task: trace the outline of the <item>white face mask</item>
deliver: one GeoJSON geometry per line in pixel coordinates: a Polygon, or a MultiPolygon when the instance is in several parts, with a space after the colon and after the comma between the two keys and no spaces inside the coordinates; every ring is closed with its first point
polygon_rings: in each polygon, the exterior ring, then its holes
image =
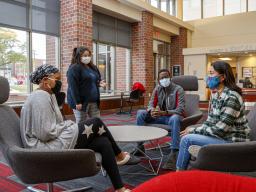
{"type": "Polygon", "coordinates": [[[81,57],[81,62],[85,64],[89,64],[91,60],[91,57],[89,56],[85,57],[81,57]]]}
{"type": "Polygon", "coordinates": [[[170,83],[170,78],[163,78],[165,79],[161,79],[159,82],[162,87],[168,87],[169,86],[171,82],[170,83]]]}

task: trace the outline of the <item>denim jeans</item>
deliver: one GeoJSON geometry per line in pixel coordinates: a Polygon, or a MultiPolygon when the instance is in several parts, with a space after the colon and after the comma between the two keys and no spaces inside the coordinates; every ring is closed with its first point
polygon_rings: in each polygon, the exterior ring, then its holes
{"type": "MultiPolygon", "coordinates": [[[[171,116],[162,116],[155,118],[151,118],[153,119],[149,122],[146,123],[155,124],[162,124],[169,125],[170,127],[172,142],[171,149],[179,149],[180,132],[180,128],[181,116],[175,114],[171,116]]],[[[139,110],[137,113],[137,125],[141,125],[142,126],[146,124],[145,119],[147,115],[148,112],[145,110],[139,110]]]]}
{"type": "Polygon", "coordinates": [[[78,124],[83,121],[84,121],[88,118],[91,118],[96,117],[100,118],[100,111],[97,105],[97,103],[88,103],[86,110],[86,112],[77,110],[75,109],[73,109],[74,117],[75,115],[76,123],[78,124]]]}
{"type": "Polygon", "coordinates": [[[230,142],[228,141],[213,137],[201,135],[199,134],[190,134],[183,136],[181,139],[179,152],[177,160],[176,166],[178,170],[186,170],[191,156],[188,150],[191,145],[195,145],[202,146],[212,144],[222,144],[230,142]]]}

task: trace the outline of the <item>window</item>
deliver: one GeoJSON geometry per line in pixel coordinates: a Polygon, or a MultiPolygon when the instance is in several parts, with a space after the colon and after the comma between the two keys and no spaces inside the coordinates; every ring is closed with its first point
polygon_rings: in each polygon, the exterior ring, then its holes
{"type": "Polygon", "coordinates": [[[187,21],[188,20],[192,20],[196,19],[213,17],[217,16],[228,15],[232,14],[245,12],[250,11],[256,11],[256,0],[183,0],[183,20],[187,21]]]}
{"type": "Polygon", "coordinates": [[[105,89],[101,88],[100,87],[101,95],[113,95],[116,93],[120,93],[120,91],[126,91],[130,90],[130,81],[131,61],[130,57],[131,37],[131,23],[100,13],[93,11],[93,41],[94,39],[93,48],[93,60],[99,69],[101,74],[102,80],[105,80],[107,85],[105,89]]]}
{"type": "Polygon", "coordinates": [[[105,80],[107,84],[105,89],[107,92],[111,90],[114,90],[114,70],[115,58],[114,47],[109,45],[102,44],[98,44],[97,61],[96,63],[101,74],[102,81],[103,80],[105,80]]]}
{"type": "Polygon", "coordinates": [[[223,14],[223,0],[203,0],[203,17],[205,18],[218,16],[222,16],[223,14]]]}
{"type": "Polygon", "coordinates": [[[161,0],[160,7],[161,5],[161,10],[165,12],[167,12],[167,0],[161,0]]]}
{"type": "Polygon", "coordinates": [[[256,1],[254,0],[248,0],[248,11],[256,11],[256,1]]]}
{"type": "Polygon", "coordinates": [[[159,4],[159,0],[151,0],[151,2],[150,2],[152,6],[156,7],[157,9],[159,7],[158,2],[159,4]]]}
{"type": "Polygon", "coordinates": [[[176,0],[148,0],[149,3],[153,6],[160,9],[162,11],[171,14],[169,15],[174,15],[175,17],[176,13],[176,0]]]}
{"type": "Polygon", "coordinates": [[[19,102],[24,101],[27,95],[36,87],[32,87],[29,81],[29,75],[36,67],[45,63],[58,66],[59,60],[59,28],[60,6],[59,0],[16,0],[10,1],[0,0],[0,57],[0,75],[5,76],[9,81],[11,90],[8,102],[19,102]],[[31,20],[31,26],[29,24],[31,20]]]}
{"type": "Polygon", "coordinates": [[[153,42],[154,61],[154,75],[155,83],[157,83],[157,82],[158,71],[162,69],[166,69],[170,70],[170,45],[171,44],[167,43],[161,41],[155,40],[153,42]]]}
{"type": "Polygon", "coordinates": [[[1,46],[0,53],[0,75],[8,79],[10,86],[10,95],[9,100],[22,101],[26,96],[29,91],[28,75],[29,70],[28,63],[28,53],[26,48],[28,44],[27,35],[25,31],[11,29],[0,27],[0,48],[1,46]]]}
{"type": "Polygon", "coordinates": [[[176,0],[170,0],[169,3],[169,13],[174,16],[176,15],[176,0]]]}
{"type": "Polygon", "coordinates": [[[225,7],[224,11],[225,15],[233,14],[237,13],[246,12],[246,0],[225,0],[224,3],[225,1],[224,9],[225,7]]]}
{"type": "Polygon", "coordinates": [[[107,85],[106,88],[100,88],[101,95],[109,96],[112,95],[119,94],[121,90],[122,91],[129,91],[130,89],[130,80],[131,66],[130,53],[130,49],[129,49],[122,47],[109,45],[107,44],[93,42],[93,61],[97,66],[101,74],[102,81],[103,80],[105,80],[107,85]]]}
{"type": "Polygon", "coordinates": [[[98,42],[102,42],[110,44],[116,44],[120,46],[127,47],[131,47],[131,23],[111,17],[111,16],[100,13],[94,11],[93,14],[93,40],[97,41],[98,42]]]}
{"type": "MultiPolygon", "coordinates": [[[[59,38],[54,36],[45,35],[45,34],[32,33],[32,66],[33,70],[34,70],[41,65],[45,64],[49,64],[54,66],[59,67],[59,38]]],[[[33,90],[35,90],[38,86],[33,84],[33,90]]]]}
{"type": "Polygon", "coordinates": [[[190,20],[201,19],[202,15],[201,17],[201,0],[183,0],[183,20],[186,21],[190,20]]]}

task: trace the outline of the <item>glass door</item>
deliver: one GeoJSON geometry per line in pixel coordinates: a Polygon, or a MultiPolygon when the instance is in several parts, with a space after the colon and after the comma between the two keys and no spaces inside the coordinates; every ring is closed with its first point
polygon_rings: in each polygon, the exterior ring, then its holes
{"type": "Polygon", "coordinates": [[[114,58],[114,47],[110,45],[104,44],[97,44],[98,53],[97,56],[97,60],[96,64],[101,74],[102,81],[103,80],[105,80],[107,85],[105,89],[101,88],[101,91],[104,93],[109,93],[110,90],[114,90],[114,81],[115,77],[114,68],[115,70],[114,63],[115,65],[114,58]]]}

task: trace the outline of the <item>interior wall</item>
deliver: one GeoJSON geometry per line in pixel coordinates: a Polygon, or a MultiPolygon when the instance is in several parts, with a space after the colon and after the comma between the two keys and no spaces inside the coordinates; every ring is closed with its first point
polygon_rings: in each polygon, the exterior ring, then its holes
{"type": "MultiPolygon", "coordinates": [[[[231,61],[227,61],[231,66],[233,70],[235,76],[237,80],[237,83],[239,83],[239,80],[244,79],[243,74],[242,76],[243,68],[244,67],[255,67],[255,71],[256,69],[256,56],[237,56],[235,57],[227,57],[232,59],[231,61]]],[[[208,63],[207,68],[209,67],[212,62],[219,60],[217,57],[208,56],[208,63]]],[[[256,85],[256,76],[255,76],[251,78],[250,77],[250,81],[255,85],[256,85]]],[[[222,57],[226,57],[225,55],[222,57]]],[[[242,84],[241,85],[242,87],[242,84]]]]}
{"type": "MultiPolygon", "coordinates": [[[[231,58],[232,60],[225,61],[225,62],[229,63],[232,68],[234,74],[237,79],[238,77],[238,71],[237,73],[238,69],[238,57],[228,57],[226,58],[231,58]]],[[[210,67],[211,63],[216,62],[214,61],[219,61],[221,60],[217,58],[219,57],[213,57],[209,56],[208,59],[208,68],[210,67]]],[[[220,56],[222,57],[226,57],[227,56],[220,56]]]]}
{"type": "MultiPolygon", "coordinates": [[[[238,79],[245,79],[242,76],[242,68],[245,67],[255,67],[256,69],[256,56],[251,56],[247,57],[238,57],[237,62],[238,66],[237,64],[238,68],[238,79]]],[[[256,85],[256,76],[255,76],[251,78],[250,77],[250,81],[255,85],[256,85]]]]}
{"type": "Polygon", "coordinates": [[[206,66],[207,60],[207,56],[205,55],[188,55],[184,56],[184,74],[187,75],[194,75],[198,77],[199,89],[196,93],[195,91],[194,93],[199,94],[201,102],[202,101],[207,100],[206,85],[204,79],[207,73],[207,64],[206,66]]]}
{"type": "Polygon", "coordinates": [[[256,19],[256,12],[246,12],[248,13],[243,13],[224,16],[209,18],[192,21],[188,22],[194,26],[194,31],[192,32],[191,43],[193,48],[198,47],[205,47],[220,46],[236,44],[256,43],[256,27],[255,23],[256,19]]]}

